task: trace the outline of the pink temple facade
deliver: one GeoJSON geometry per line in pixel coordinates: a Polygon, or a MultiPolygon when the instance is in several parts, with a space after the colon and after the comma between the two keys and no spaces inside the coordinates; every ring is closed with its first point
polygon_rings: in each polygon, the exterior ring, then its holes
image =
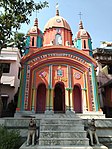
{"type": "Polygon", "coordinates": [[[54,113],[65,113],[68,111],[72,111],[76,113],[95,112],[100,111],[99,99],[98,96],[96,76],[96,69],[97,65],[95,60],[92,57],[92,47],[91,38],[89,34],[83,27],[82,21],[80,20],[79,29],[74,40],[72,38],[72,33],[71,29],[69,25],[65,19],[59,15],[59,10],[57,10],[56,15],[47,22],[44,28],[44,33],[41,32],[38,27],[38,20],[36,19],[33,27],[28,31],[26,45],[26,52],[24,56],[21,61],[22,66],[21,71],[21,82],[18,102],[18,106],[16,110],[18,112],[22,112],[27,111],[35,113],[44,113],[48,111],[52,111],[54,113]]]}

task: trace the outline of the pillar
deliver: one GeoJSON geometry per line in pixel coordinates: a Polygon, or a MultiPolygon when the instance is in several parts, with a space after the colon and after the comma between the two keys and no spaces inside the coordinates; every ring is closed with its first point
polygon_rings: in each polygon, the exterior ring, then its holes
{"type": "Polygon", "coordinates": [[[86,94],[86,89],[84,87],[82,90],[82,101],[83,99],[82,103],[83,107],[82,111],[84,112],[88,111],[88,106],[86,94]]]}
{"type": "Polygon", "coordinates": [[[93,97],[93,101],[94,109],[92,110],[97,111],[98,111],[99,108],[98,103],[98,98],[97,85],[96,77],[94,67],[91,63],[91,71],[92,69],[91,77],[92,83],[93,97]]]}
{"type": "Polygon", "coordinates": [[[53,111],[53,95],[54,89],[52,87],[52,65],[49,65],[49,72],[48,85],[47,93],[46,106],[46,111],[53,111]]]}
{"type": "Polygon", "coordinates": [[[48,88],[47,91],[46,95],[47,93],[46,100],[46,111],[53,111],[53,99],[54,89],[53,88],[48,88]]]}
{"type": "Polygon", "coordinates": [[[70,111],[73,111],[73,89],[71,88],[69,92],[70,92],[70,111]]]}
{"type": "Polygon", "coordinates": [[[47,88],[46,97],[46,110],[49,110],[50,101],[49,96],[50,98],[50,90],[51,89],[47,88]]]}
{"type": "Polygon", "coordinates": [[[50,111],[53,111],[53,99],[54,89],[52,89],[54,88],[50,89],[50,111]]]}
{"type": "Polygon", "coordinates": [[[32,97],[33,95],[32,100],[32,107],[31,108],[33,112],[36,110],[36,104],[35,106],[36,102],[35,100],[36,94],[36,88],[33,88],[33,92],[32,90],[33,94],[32,97]]]}
{"type": "MultiPolygon", "coordinates": [[[[22,95],[23,87],[22,83],[24,78],[23,77],[24,73],[24,69],[22,67],[21,72],[20,86],[19,93],[17,106],[16,111],[20,111],[22,106],[21,107],[22,102],[21,104],[22,95]]],[[[24,101],[23,100],[23,102],[24,102],[24,101]]]]}
{"type": "MultiPolygon", "coordinates": [[[[86,107],[88,111],[92,111],[92,105],[93,95],[92,84],[91,80],[91,76],[90,72],[85,72],[84,76],[85,78],[85,85],[84,89],[85,87],[86,101],[86,107]]],[[[94,108],[94,105],[93,106],[94,108]]]]}
{"type": "Polygon", "coordinates": [[[69,111],[70,107],[69,102],[69,89],[67,87],[65,90],[65,103],[66,109],[64,110],[69,111]]]}
{"type": "MultiPolygon", "coordinates": [[[[87,73],[86,71],[83,75],[84,84],[84,88],[82,88],[82,92],[83,106],[83,112],[84,112],[88,111],[89,107],[89,101],[90,99],[88,95],[87,97],[87,85],[88,87],[87,82],[88,78],[87,77],[87,73]]],[[[89,93],[88,92],[88,94],[89,94],[89,93]]]]}

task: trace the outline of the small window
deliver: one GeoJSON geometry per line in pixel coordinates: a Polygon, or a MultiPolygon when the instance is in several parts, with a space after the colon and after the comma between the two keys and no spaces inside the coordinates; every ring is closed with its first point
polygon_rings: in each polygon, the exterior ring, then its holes
{"type": "Polygon", "coordinates": [[[34,36],[32,39],[32,46],[34,46],[34,36]]]}
{"type": "Polygon", "coordinates": [[[10,69],[10,63],[2,63],[2,72],[5,73],[9,73],[10,69]]]}
{"type": "Polygon", "coordinates": [[[86,41],[84,39],[84,47],[86,50],[86,41]]]}
{"type": "Polygon", "coordinates": [[[20,70],[21,70],[19,66],[18,73],[18,79],[20,79],[20,70]]]}
{"type": "Polygon", "coordinates": [[[56,34],[55,41],[57,46],[58,45],[62,45],[62,36],[60,34],[56,34]]]}

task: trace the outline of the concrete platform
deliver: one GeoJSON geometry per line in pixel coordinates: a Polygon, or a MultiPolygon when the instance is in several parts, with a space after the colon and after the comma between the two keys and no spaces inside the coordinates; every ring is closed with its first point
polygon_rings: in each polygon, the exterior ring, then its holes
{"type": "Polygon", "coordinates": [[[41,146],[37,145],[33,146],[29,145],[31,146],[26,146],[26,143],[25,143],[18,149],[94,149],[90,146],[83,146],[85,147],[81,146],[41,146]]]}
{"type": "Polygon", "coordinates": [[[94,149],[107,149],[109,148],[103,145],[96,146],[98,145],[94,146],[91,147],[94,149]]]}
{"type": "Polygon", "coordinates": [[[26,142],[18,149],[109,149],[107,147],[103,145],[95,146],[41,146],[37,145],[33,146],[32,145],[28,146],[26,146],[26,142]]]}

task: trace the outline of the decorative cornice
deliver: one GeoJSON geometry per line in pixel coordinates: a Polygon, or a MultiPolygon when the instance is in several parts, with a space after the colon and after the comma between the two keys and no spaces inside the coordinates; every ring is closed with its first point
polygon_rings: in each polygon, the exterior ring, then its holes
{"type": "Polygon", "coordinates": [[[87,55],[84,51],[76,49],[77,48],[73,48],[62,46],[64,47],[60,46],[62,47],[58,46],[59,47],[55,46],[51,46],[50,48],[50,46],[48,47],[38,48],[38,51],[37,48],[34,48],[34,52],[33,53],[29,53],[22,58],[22,63],[24,63],[30,60],[31,61],[36,61],[38,56],[40,60],[41,59],[45,57],[56,57],[54,56],[58,57],[56,56],[63,57],[68,57],[72,59],[75,59],[82,62],[83,63],[92,63],[95,67],[97,66],[96,62],[91,56],[87,55]]]}

